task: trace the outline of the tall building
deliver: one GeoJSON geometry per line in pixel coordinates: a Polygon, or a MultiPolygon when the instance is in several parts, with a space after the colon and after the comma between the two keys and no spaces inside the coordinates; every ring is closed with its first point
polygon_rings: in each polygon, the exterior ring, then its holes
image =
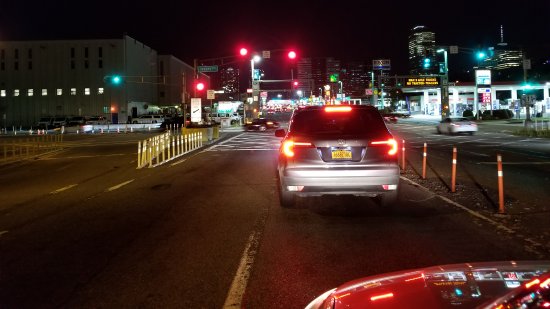
{"type": "Polygon", "coordinates": [[[231,66],[227,67],[222,67],[220,71],[220,79],[221,89],[225,93],[218,95],[225,100],[231,100],[231,101],[239,99],[239,90],[240,86],[239,79],[239,68],[231,66]]]}
{"type": "Polygon", "coordinates": [[[504,40],[504,35],[503,28],[501,25],[500,32],[500,42],[494,47],[489,48],[488,57],[483,60],[480,64],[480,67],[486,69],[490,69],[495,71],[496,76],[502,76],[506,78],[510,79],[510,74],[513,74],[512,71],[517,71],[522,70],[523,66],[523,52],[520,50],[509,49],[508,45],[504,40]],[[510,71],[508,72],[502,72],[504,71],[510,71]]]}
{"type": "Polygon", "coordinates": [[[435,33],[431,31],[425,26],[415,26],[410,32],[408,46],[409,68],[410,75],[423,75],[438,74],[439,70],[438,64],[436,58],[435,33]]]}
{"type": "Polygon", "coordinates": [[[363,61],[347,61],[342,64],[342,73],[340,79],[343,83],[343,92],[348,96],[356,98],[364,97],[366,95],[365,90],[370,87],[371,77],[370,71],[372,67],[363,61]]]}
{"type": "MultiPolygon", "coordinates": [[[[341,74],[341,65],[340,61],[331,57],[318,57],[316,58],[301,58],[297,64],[297,73],[299,85],[299,89],[303,91],[304,94],[308,95],[312,94],[313,95],[318,96],[322,93],[324,85],[329,84],[329,78],[331,74],[341,74]]],[[[335,85],[331,86],[334,90],[335,85]]]]}

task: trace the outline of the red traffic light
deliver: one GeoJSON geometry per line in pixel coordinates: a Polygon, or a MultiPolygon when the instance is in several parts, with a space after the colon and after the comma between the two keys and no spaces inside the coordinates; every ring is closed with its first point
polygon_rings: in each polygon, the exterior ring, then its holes
{"type": "Polygon", "coordinates": [[[289,59],[295,59],[296,57],[296,52],[292,51],[289,51],[288,56],[289,59]]]}
{"type": "Polygon", "coordinates": [[[299,83],[297,82],[299,81],[293,81],[293,86],[297,87],[299,83]]]}
{"type": "Polygon", "coordinates": [[[248,54],[248,50],[247,49],[243,47],[244,48],[241,48],[239,52],[241,56],[246,56],[248,54]]]}
{"type": "Polygon", "coordinates": [[[199,81],[196,85],[196,89],[199,91],[200,91],[204,90],[205,86],[204,83],[200,82],[199,81]]]}

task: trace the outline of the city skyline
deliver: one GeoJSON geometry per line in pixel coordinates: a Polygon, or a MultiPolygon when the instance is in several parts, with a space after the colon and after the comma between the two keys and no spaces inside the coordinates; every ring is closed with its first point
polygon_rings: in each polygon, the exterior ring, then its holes
{"type": "Polygon", "coordinates": [[[354,60],[391,59],[392,71],[398,73],[406,72],[408,65],[407,53],[408,35],[413,26],[425,25],[435,33],[437,45],[455,45],[474,48],[495,46],[500,41],[500,26],[504,27],[504,39],[512,47],[516,46],[529,49],[529,54],[537,59],[544,56],[549,44],[550,26],[543,20],[534,16],[535,12],[550,11],[550,4],[546,1],[531,1],[523,13],[515,13],[513,9],[499,5],[497,1],[489,1],[480,6],[472,1],[463,1],[460,6],[448,8],[438,1],[425,1],[421,4],[414,3],[386,4],[367,4],[357,1],[348,1],[335,5],[327,1],[278,2],[261,8],[254,1],[196,3],[182,4],[160,1],[153,7],[144,4],[120,2],[114,3],[99,0],[88,8],[75,10],[71,3],[59,3],[52,6],[36,1],[30,1],[0,4],[0,41],[19,40],[52,40],[99,39],[120,38],[125,33],[156,49],[161,54],[170,54],[190,64],[196,59],[234,55],[240,46],[246,46],[255,51],[285,48],[295,48],[301,57],[334,57],[343,61],[354,60]]]}

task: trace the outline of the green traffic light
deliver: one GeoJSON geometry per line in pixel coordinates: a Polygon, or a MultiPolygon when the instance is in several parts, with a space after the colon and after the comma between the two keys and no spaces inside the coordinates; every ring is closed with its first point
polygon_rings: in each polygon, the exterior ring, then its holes
{"type": "Polygon", "coordinates": [[[122,82],[122,78],[120,76],[116,75],[115,75],[111,77],[111,80],[112,84],[118,85],[119,84],[122,82]]]}
{"type": "Polygon", "coordinates": [[[480,59],[484,59],[486,57],[486,53],[482,51],[481,51],[477,53],[477,58],[480,59]]]}

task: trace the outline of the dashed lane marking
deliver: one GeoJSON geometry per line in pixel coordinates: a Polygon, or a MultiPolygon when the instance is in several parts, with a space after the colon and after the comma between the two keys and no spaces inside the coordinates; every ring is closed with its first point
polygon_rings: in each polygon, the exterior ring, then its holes
{"type": "Polygon", "coordinates": [[[106,192],[110,192],[120,188],[134,181],[136,179],[132,179],[122,183],[115,186],[113,186],[107,189],[106,192]]]}
{"type": "Polygon", "coordinates": [[[55,190],[49,193],[52,194],[56,194],[70,189],[78,185],[79,184],[72,184],[70,185],[69,185],[65,187],[55,190]]]}

